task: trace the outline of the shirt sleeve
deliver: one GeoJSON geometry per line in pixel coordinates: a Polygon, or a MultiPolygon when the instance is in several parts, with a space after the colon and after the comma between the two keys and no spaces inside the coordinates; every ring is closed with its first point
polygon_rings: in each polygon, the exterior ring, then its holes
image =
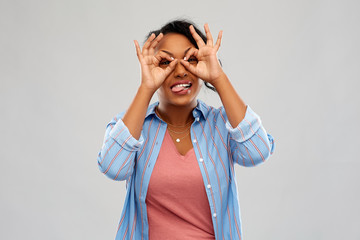
{"type": "Polygon", "coordinates": [[[114,180],[126,180],[132,175],[135,163],[135,159],[136,153],[142,146],[144,141],[142,134],[139,139],[140,140],[135,139],[130,133],[128,129],[123,122],[121,118],[123,117],[124,113],[121,113],[110,121],[106,128],[103,145],[98,155],[98,166],[101,172],[105,174],[108,177],[114,180]]]}
{"type": "Polygon", "coordinates": [[[237,163],[244,166],[254,166],[259,164],[267,160],[270,155],[273,154],[275,145],[273,137],[267,133],[261,122],[260,117],[247,105],[246,113],[244,118],[234,129],[231,125],[227,119],[226,122],[226,128],[228,129],[230,137],[230,144],[232,159],[237,163]]]}

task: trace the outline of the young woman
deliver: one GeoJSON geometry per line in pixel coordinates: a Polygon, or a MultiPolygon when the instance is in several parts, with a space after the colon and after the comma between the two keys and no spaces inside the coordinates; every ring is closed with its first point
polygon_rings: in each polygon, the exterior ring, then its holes
{"type": "Polygon", "coordinates": [[[123,210],[120,220],[116,239],[149,239],[153,240],[170,239],[241,239],[241,224],[234,167],[234,163],[246,166],[254,166],[265,161],[273,153],[274,143],[271,135],[267,134],[261,123],[259,116],[242,100],[223,71],[216,56],[221,43],[222,31],[214,41],[208,26],[204,26],[206,36],[188,21],[172,21],[158,30],[150,33],[142,49],[135,40],[136,51],[141,67],[141,83],[132,103],[126,111],[116,116],[107,126],[103,146],[98,156],[98,166],[105,175],[114,180],[127,180],[127,193],[123,210]],[[207,105],[196,98],[204,81],[206,86],[215,89],[224,105],[217,109],[207,105]],[[148,106],[155,91],[157,92],[159,101],[148,106]]]}

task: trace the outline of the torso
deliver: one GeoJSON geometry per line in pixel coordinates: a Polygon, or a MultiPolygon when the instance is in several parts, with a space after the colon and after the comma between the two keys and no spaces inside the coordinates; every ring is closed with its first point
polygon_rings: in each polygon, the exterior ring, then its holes
{"type": "MultiPolygon", "coordinates": [[[[166,131],[163,142],[150,179],[146,198],[148,222],[149,226],[149,239],[161,240],[170,239],[193,239],[214,240],[215,238],[211,212],[204,183],[196,157],[194,149],[190,149],[184,156],[177,151],[175,143],[168,131],[166,131]]],[[[187,145],[183,142],[182,146],[187,145]]]]}

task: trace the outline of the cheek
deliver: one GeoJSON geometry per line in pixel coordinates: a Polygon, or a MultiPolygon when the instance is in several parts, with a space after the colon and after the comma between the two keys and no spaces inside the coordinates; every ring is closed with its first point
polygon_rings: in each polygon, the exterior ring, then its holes
{"type": "Polygon", "coordinates": [[[166,93],[165,88],[165,84],[164,83],[158,88],[157,93],[158,97],[165,97],[166,93]]]}

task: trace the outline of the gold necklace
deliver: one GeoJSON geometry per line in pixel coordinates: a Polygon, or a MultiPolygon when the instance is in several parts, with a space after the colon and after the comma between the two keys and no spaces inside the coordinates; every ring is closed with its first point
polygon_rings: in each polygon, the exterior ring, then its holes
{"type": "Polygon", "coordinates": [[[193,120],[192,119],[189,121],[185,123],[186,124],[181,126],[177,125],[173,125],[171,124],[164,120],[164,119],[161,115],[157,108],[155,108],[155,113],[157,113],[160,118],[161,119],[165,122],[167,123],[167,125],[177,128],[185,127],[189,125],[191,123],[192,123],[193,120]]]}
{"type": "Polygon", "coordinates": [[[168,127],[168,129],[171,133],[172,132],[176,134],[179,134],[184,133],[189,130],[191,126],[190,126],[183,131],[177,132],[179,131],[175,131],[168,127]]]}
{"type": "Polygon", "coordinates": [[[191,120],[184,125],[181,126],[177,125],[173,125],[167,122],[160,116],[159,111],[158,113],[161,119],[165,122],[170,126],[177,128],[180,128],[188,126],[191,122],[192,123],[193,120],[191,120]]]}
{"type": "MultiPolygon", "coordinates": [[[[186,134],[183,136],[178,138],[177,137],[175,141],[178,143],[182,140],[181,139],[185,138],[188,134],[189,136],[190,131],[188,131],[187,134],[186,134]]],[[[173,136],[169,131],[169,133],[173,138],[173,136]]]]}
{"type": "Polygon", "coordinates": [[[171,129],[168,127],[171,126],[177,128],[185,127],[189,125],[193,120],[191,120],[184,125],[183,126],[179,126],[173,125],[164,120],[163,118],[157,109],[156,107],[155,111],[164,122],[167,123],[170,136],[174,137],[173,136],[170,132],[172,132],[176,134],[180,134],[186,132],[187,130],[187,132],[184,136],[178,137],[177,137],[175,141],[178,143],[190,133],[189,129],[192,127],[190,126],[183,131],[178,132],[171,129]]]}

